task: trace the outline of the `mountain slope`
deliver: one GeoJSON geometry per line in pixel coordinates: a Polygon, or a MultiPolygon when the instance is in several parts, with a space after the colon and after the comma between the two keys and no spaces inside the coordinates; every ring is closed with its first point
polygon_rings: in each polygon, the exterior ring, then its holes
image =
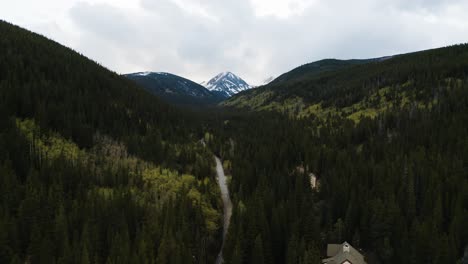
{"type": "Polygon", "coordinates": [[[278,83],[278,82],[289,81],[294,79],[298,79],[302,78],[306,76],[310,76],[317,75],[321,73],[335,71],[339,70],[344,69],[351,66],[363,64],[376,60],[377,59],[356,60],[358,59],[352,60],[323,59],[325,60],[317,61],[300,66],[288,72],[281,75],[272,81],[278,83]]]}
{"type": "Polygon", "coordinates": [[[230,97],[240,92],[251,89],[251,86],[239,77],[234,74],[230,72],[224,72],[217,75],[206,83],[205,87],[209,90],[225,98],[230,97]]]}
{"type": "Polygon", "coordinates": [[[347,241],[362,249],[369,263],[459,263],[468,244],[468,122],[468,44],[450,47],[396,56],[386,60],[351,66],[335,71],[307,74],[302,77],[240,93],[227,101],[237,107],[222,125],[220,129],[223,139],[217,141],[224,160],[232,169],[230,193],[239,203],[233,209],[232,227],[226,242],[225,258],[235,260],[242,259],[248,264],[264,258],[266,263],[319,263],[325,256],[326,244],[347,241]],[[318,189],[311,185],[312,174],[318,181],[318,189]],[[254,111],[238,111],[243,106],[254,111]]]}
{"type": "Polygon", "coordinates": [[[330,113],[340,113],[353,119],[361,115],[372,116],[390,107],[403,106],[409,102],[413,102],[420,105],[431,105],[432,101],[437,99],[437,94],[443,92],[440,87],[454,78],[463,78],[467,67],[468,45],[458,45],[450,47],[399,55],[388,58],[376,59],[349,64],[339,62],[341,68],[330,71],[317,70],[316,67],[300,69],[300,74],[287,74],[281,78],[277,78],[274,82],[266,86],[239,94],[222,103],[226,106],[239,107],[255,110],[273,110],[292,113],[302,116],[316,115],[325,116],[330,113]],[[434,87],[434,83],[438,83],[438,87],[434,87]]]}
{"type": "Polygon", "coordinates": [[[136,82],[152,93],[165,100],[172,103],[186,105],[206,104],[219,102],[220,100],[207,89],[201,85],[182,77],[173,74],[160,72],[138,72],[140,73],[125,74],[124,76],[136,82]]]}
{"type": "Polygon", "coordinates": [[[159,263],[168,263],[173,252],[177,252],[180,263],[197,263],[214,262],[218,250],[221,216],[218,206],[219,192],[211,169],[214,165],[211,153],[197,142],[203,133],[197,123],[197,117],[182,112],[164,103],[131,81],[108,70],[79,54],[46,38],[7,23],[0,21],[0,200],[0,263],[147,263],[157,259],[159,263]]]}

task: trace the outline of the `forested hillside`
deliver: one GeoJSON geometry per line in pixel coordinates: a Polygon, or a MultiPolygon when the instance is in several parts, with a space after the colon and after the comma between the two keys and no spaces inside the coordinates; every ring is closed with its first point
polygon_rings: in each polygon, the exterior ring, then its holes
{"type": "Polygon", "coordinates": [[[389,108],[399,108],[409,103],[421,106],[430,105],[436,100],[442,89],[449,82],[465,78],[467,73],[468,45],[457,45],[455,46],[388,57],[383,59],[369,60],[361,64],[348,64],[344,67],[323,71],[317,71],[316,67],[298,68],[300,74],[293,75],[297,70],[284,75],[289,76],[285,81],[275,81],[269,85],[241,93],[222,103],[226,106],[258,110],[272,110],[302,116],[316,115],[320,117],[335,113],[354,119],[359,115],[372,116],[389,108]]]}
{"type": "Polygon", "coordinates": [[[322,73],[336,71],[344,69],[348,67],[363,64],[374,61],[378,60],[380,59],[371,59],[359,60],[355,59],[349,60],[327,59],[317,61],[300,66],[288,72],[283,74],[276,78],[268,84],[290,81],[294,79],[298,79],[306,77],[310,77],[314,75],[318,75],[322,73]]]}
{"type": "Polygon", "coordinates": [[[281,83],[242,93],[227,102],[237,107],[244,106],[248,109],[273,111],[253,111],[243,114],[219,115],[211,145],[224,159],[231,172],[234,210],[225,253],[229,263],[319,263],[324,256],[327,243],[340,243],[347,241],[363,251],[370,263],[458,263],[468,243],[468,45],[460,45],[451,47],[395,57],[384,61],[374,62],[281,83]],[[319,179],[319,187],[312,190],[310,182],[310,172],[319,179]]]}
{"type": "Polygon", "coordinates": [[[196,116],[170,107],[123,77],[111,72],[71,50],[40,36],[4,22],[0,23],[0,263],[205,263],[214,261],[221,239],[222,224],[219,195],[212,169],[214,165],[212,154],[198,142],[204,133],[194,125],[199,123],[196,116]]]}

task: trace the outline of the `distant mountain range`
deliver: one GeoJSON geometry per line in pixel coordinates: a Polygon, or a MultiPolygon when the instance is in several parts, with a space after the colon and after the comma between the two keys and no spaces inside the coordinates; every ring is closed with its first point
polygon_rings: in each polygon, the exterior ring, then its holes
{"type": "Polygon", "coordinates": [[[217,75],[206,83],[202,83],[207,89],[216,94],[224,98],[228,98],[240,92],[251,89],[253,87],[248,84],[242,79],[236,75],[231,72],[224,72],[217,75]]]}
{"type": "MultiPolygon", "coordinates": [[[[254,88],[242,79],[231,72],[224,72],[217,75],[209,81],[199,84],[180,76],[164,72],[137,72],[123,75],[134,81],[150,92],[171,103],[181,105],[198,105],[215,104],[240,92],[254,88]]],[[[270,80],[265,80],[269,82],[270,80]]]]}
{"type": "Polygon", "coordinates": [[[136,72],[138,73],[125,74],[124,76],[138,83],[144,88],[154,94],[171,103],[181,105],[190,105],[213,104],[221,101],[224,97],[220,96],[215,93],[213,93],[203,86],[190,80],[170,73],[162,72],[136,72]]]}

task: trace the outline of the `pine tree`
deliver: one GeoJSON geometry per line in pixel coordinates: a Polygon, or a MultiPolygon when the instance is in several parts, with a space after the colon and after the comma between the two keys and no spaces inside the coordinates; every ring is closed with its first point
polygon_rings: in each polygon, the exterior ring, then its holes
{"type": "Polygon", "coordinates": [[[265,263],[265,260],[263,247],[263,243],[261,235],[257,235],[255,239],[254,246],[252,254],[252,259],[253,263],[265,263]]]}

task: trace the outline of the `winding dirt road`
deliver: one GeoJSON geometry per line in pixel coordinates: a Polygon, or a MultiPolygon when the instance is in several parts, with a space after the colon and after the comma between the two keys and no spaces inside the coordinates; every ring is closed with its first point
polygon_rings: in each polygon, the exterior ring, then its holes
{"type": "Polygon", "coordinates": [[[220,187],[222,197],[224,214],[223,219],[224,219],[223,224],[223,240],[222,245],[220,251],[216,260],[216,264],[220,264],[224,262],[223,256],[222,254],[226,236],[228,229],[232,212],[232,203],[229,194],[229,192],[222,164],[219,158],[215,156],[216,166],[217,177],[218,183],[220,187]]]}

